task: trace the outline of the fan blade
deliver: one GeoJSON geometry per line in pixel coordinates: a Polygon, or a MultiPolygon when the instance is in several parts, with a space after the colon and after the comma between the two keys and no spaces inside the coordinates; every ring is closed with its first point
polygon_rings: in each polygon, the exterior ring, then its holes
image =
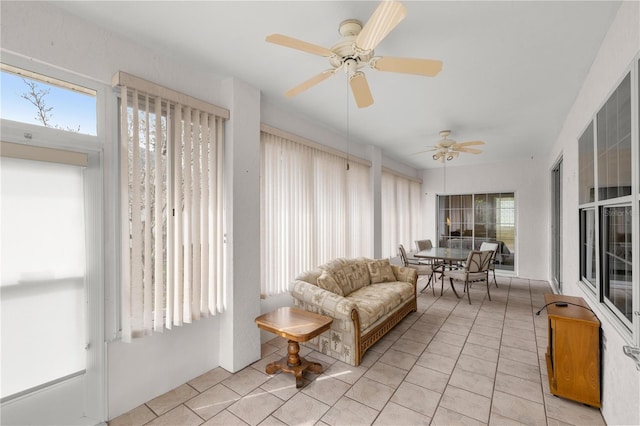
{"type": "Polygon", "coordinates": [[[289,97],[293,97],[306,90],[314,86],[327,79],[335,74],[335,70],[331,69],[330,70],[326,70],[289,90],[285,92],[285,96],[289,97]]]}
{"type": "Polygon", "coordinates": [[[266,41],[272,43],[295,49],[305,52],[320,56],[326,57],[330,57],[336,54],[332,51],[326,48],[294,38],[280,34],[272,34],[266,37],[266,41]]]}
{"type": "Polygon", "coordinates": [[[373,50],[406,16],[406,7],[397,1],[383,1],[376,9],[357,37],[355,43],[357,47],[365,51],[373,50]]]}
{"type": "Polygon", "coordinates": [[[369,106],[373,104],[373,100],[371,92],[367,81],[365,76],[362,72],[358,72],[351,76],[349,81],[356,103],[359,108],[364,108],[369,106]]]}
{"type": "Polygon", "coordinates": [[[425,150],[417,152],[411,155],[416,155],[423,154],[428,152],[432,152],[437,150],[441,148],[436,147],[432,147],[432,148],[425,150]]]}
{"type": "Polygon", "coordinates": [[[455,143],[454,146],[458,147],[463,146],[482,145],[486,143],[482,141],[468,141],[466,142],[455,143]]]}
{"type": "Polygon", "coordinates": [[[467,153],[478,154],[482,153],[482,151],[478,149],[461,147],[456,147],[455,150],[459,152],[463,152],[467,153]]]}
{"type": "Polygon", "coordinates": [[[372,62],[372,68],[381,71],[393,72],[420,75],[432,77],[437,75],[442,70],[442,61],[426,59],[408,58],[385,57],[381,57],[372,62]]]}

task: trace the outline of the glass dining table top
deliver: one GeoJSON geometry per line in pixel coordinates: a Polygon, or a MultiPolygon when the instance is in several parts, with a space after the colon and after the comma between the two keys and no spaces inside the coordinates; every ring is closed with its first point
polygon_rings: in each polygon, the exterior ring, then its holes
{"type": "Polygon", "coordinates": [[[432,247],[432,248],[413,253],[413,257],[418,258],[435,259],[439,259],[447,261],[462,261],[466,260],[471,250],[467,249],[458,248],[432,247]]]}

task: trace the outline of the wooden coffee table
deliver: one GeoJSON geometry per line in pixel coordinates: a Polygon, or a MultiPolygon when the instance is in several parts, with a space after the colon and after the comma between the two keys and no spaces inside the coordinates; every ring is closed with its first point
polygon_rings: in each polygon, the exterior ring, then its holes
{"type": "Polygon", "coordinates": [[[259,328],[273,333],[288,339],[288,355],[280,360],[267,365],[265,370],[268,375],[281,371],[294,374],[296,379],[296,387],[300,388],[303,384],[303,371],[308,370],[317,374],[322,373],[322,365],[318,363],[309,361],[299,356],[299,342],[305,342],[328,330],[333,322],[332,318],[292,307],[282,307],[256,318],[255,322],[259,328]]]}

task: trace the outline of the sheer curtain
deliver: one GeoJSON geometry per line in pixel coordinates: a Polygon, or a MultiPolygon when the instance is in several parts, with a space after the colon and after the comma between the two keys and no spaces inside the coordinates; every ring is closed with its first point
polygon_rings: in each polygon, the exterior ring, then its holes
{"type": "Polygon", "coordinates": [[[423,238],[422,231],[421,184],[418,180],[412,179],[383,170],[381,182],[382,217],[382,257],[392,257],[396,255],[398,245],[402,243],[406,250],[413,250],[415,240],[423,238]]]}
{"type": "Polygon", "coordinates": [[[310,143],[291,140],[264,130],[261,134],[262,163],[261,200],[262,208],[261,269],[262,273],[261,292],[263,296],[274,295],[288,291],[288,285],[297,274],[337,257],[347,257],[372,256],[370,170],[370,165],[363,161],[350,159],[347,171],[347,161],[340,153],[326,151],[310,143]]]}
{"type": "Polygon", "coordinates": [[[121,283],[122,337],[124,341],[185,323],[223,311],[225,295],[223,276],[222,200],[223,120],[228,117],[228,111],[121,72],[115,76],[121,91],[121,134],[120,138],[122,234],[121,283]]]}

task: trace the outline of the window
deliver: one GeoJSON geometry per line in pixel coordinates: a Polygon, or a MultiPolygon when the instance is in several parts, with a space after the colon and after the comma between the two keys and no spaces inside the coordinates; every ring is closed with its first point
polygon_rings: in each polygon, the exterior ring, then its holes
{"type": "Polygon", "coordinates": [[[580,218],[580,271],[582,279],[591,285],[595,288],[596,282],[596,245],[595,222],[595,211],[592,209],[585,209],[581,211],[580,218]]]}
{"type": "Polygon", "coordinates": [[[513,193],[488,193],[484,194],[470,194],[438,196],[438,221],[439,247],[446,247],[472,249],[479,249],[482,242],[497,242],[499,246],[496,258],[496,268],[513,271],[515,263],[515,243],[516,225],[515,216],[515,198],[513,193]]]}
{"type": "Polygon", "coordinates": [[[422,239],[422,223],[421,194],[422,186],[420,181],[399,175],[392,172],[383,170],[381,184],[382,216],[382,257],[396,256],[398,245],[402,243],[406,250],[412,250],[415,240],[422,239]]]}
{"type": "Polygon", "coordinates": [[[95,136],[97,132],[96,119],[96,91],[71,83],[6,64],[0,64],[1,108],[2,118],[15,121],[95,136]]]}
{"type": "Polygon", "coordinates": [[[263,125],[261,136],[261,195],[262,222],[261,255],[261,295],[268,296],[288,292],[288,285],[294,277],[303,271],[311,269],[336,257],[372,256],[370,166],[367,162],[355,160],[349,161],[339,152],[331,152],[317,144],[263,125]]]}
{"type": "Polygon", "coordinates": [[[121,135],[120,139],[122,234],[121,272],[122,280],[122,336],[125,341],[214,314],[224,311],[224,295],[222,261],[222,199],[223,119],[229,115],[227,111],[120,72],[117,76],[121,91],[121,135]]]}
{"type": "Polygon", "coordinates": [[[579,154],[580,273],[582,281],[592,289],[597,298],[617,316],[625,327],[630,330],[633,322],[632,311],[633,289],[632,239],[633,227],[638,225],[633,219],[632,186],[632,166],[638,162],[632,161],[632,102],[631,73],[627,73],[597,113],[595,118],[578,140],[579,154]]]}

